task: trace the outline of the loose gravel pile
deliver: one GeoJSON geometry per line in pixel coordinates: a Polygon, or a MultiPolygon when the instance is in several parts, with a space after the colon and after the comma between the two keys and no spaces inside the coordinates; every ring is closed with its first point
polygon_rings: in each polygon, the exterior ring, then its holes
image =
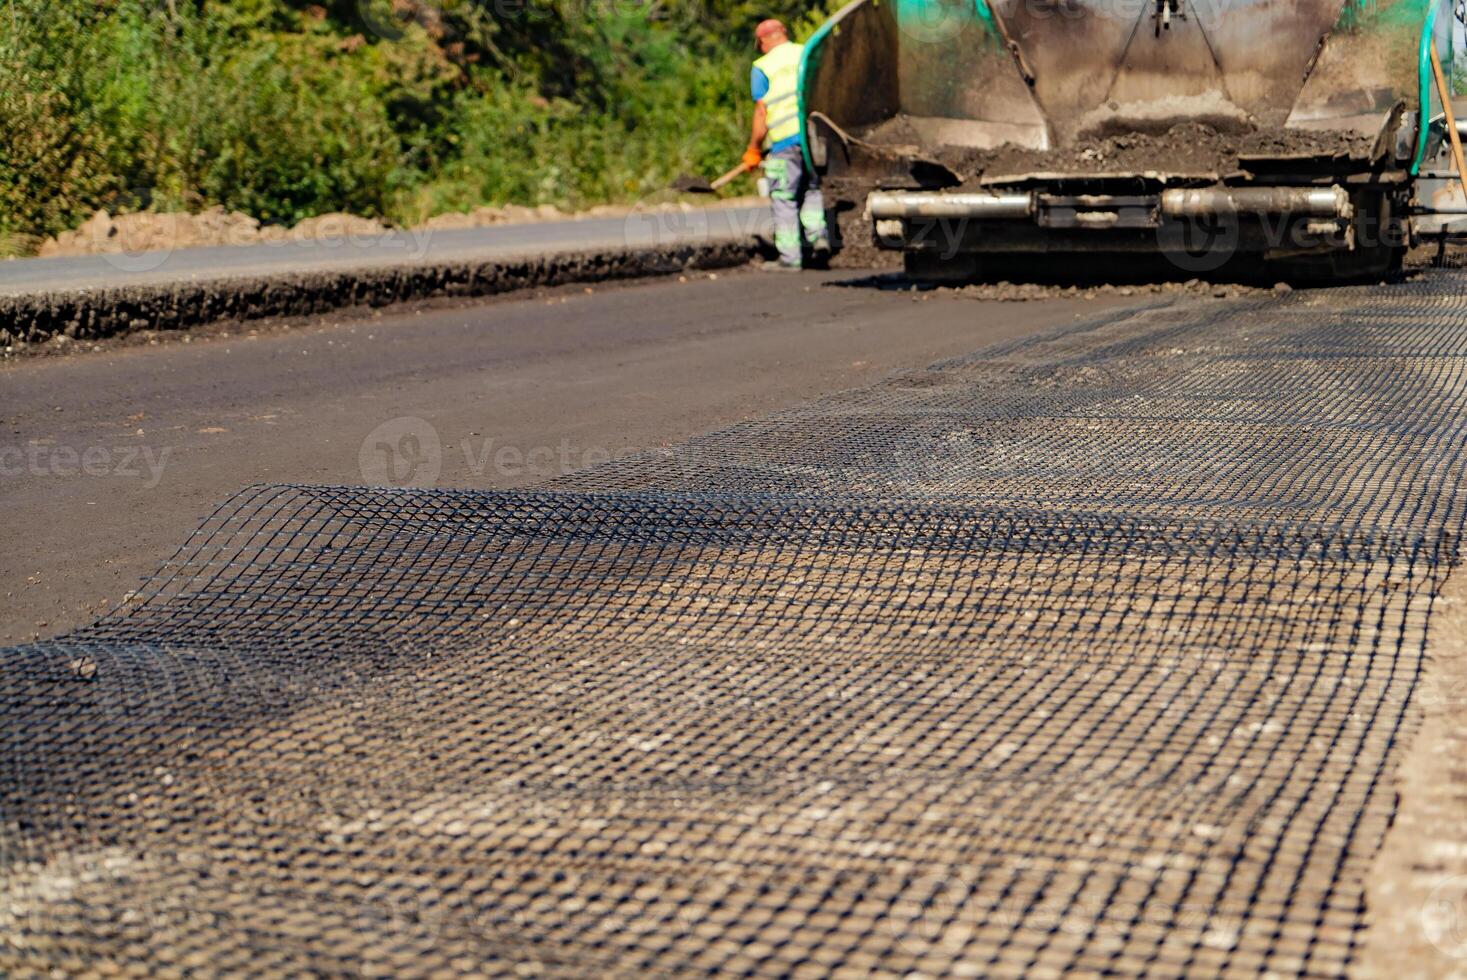
{"type": "MultiPolygon", "coordinates": [[[[1287,160],[1306,156],[1368,164],[1373,156],[1373,140],[1344,132],[1282,129],[1278,128],[1227,132],[1203,123],[1190,122],[1170,126],[1157,132],[1128,132],[1077,140],[1049,150],[1035,150],[1007,143],[990,149],[939,146],[933,156],[965,181],[1039,173],[1094,174],[1138,172],[1220,176],[1234,173],[1260,159],[1287,160]]],[[[862,135],[863,140],[874,145],[916,149],[924,143],[905,116],[896,116],[862,135]]]]}

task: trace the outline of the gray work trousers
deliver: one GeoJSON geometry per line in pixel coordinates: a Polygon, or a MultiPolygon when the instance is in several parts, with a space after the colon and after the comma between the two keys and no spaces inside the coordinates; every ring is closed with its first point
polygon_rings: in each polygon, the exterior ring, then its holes
{"type": "Polygon", "coordinates": [[[774,225],[774,239],[782,264],[802,266],[803,244],[813,249],[829,249],[829,237],[825,219],[823,197],[813,174],[807,172],[801,148],[796,145],[771,154],[764,160],[764,170],[769,183],[774,225]]]}

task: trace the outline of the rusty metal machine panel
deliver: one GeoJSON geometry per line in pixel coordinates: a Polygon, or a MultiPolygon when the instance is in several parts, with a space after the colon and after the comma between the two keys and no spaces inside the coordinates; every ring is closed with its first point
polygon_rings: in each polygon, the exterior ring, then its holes
{"type": "MultiPolygon", "coordinates": [[[[1420,63],[1417,41],[1432,0],[1162,0],[1117,4],[1106,0],[919,0],[862,0],[843,11],[813,42],[807,74],[807,110],[821,112],[842,128],[858,130],[901,119],[909,141],[984,147],[1010,142],[1039,149],[1126,132],[1157,132],[1185,122],[1238,131],[1333,124],[1351,131],[1378,130],[1395,106],[1417,100],[1420,63]]],[[[1441,19],[1439,47],[1450,56],[1450,17],[1441,19]]]]}
{"type": "Polygon", "coordinates": [[[1054,0],[1038,3],[999,0],[993,11],[1033,74],[1035,92],[1058,141],[1133,131],[1154,131],[1185,122],[1200,122],[1230,130],[1282,124],[1302,84],[1314,52],[1339,16],[1341,0],[1217,0],[1205,3],[1170,2],[1117,4],[1106,0],[1054,0]]]}
{"type": "MultiPolygon", "coordinates": [[[[1375,0],[1347,4],[1334,31],[1325,38],[1287,123],[1294,127],[1348,129],[1368,134],[1379,128],[1380,117],[1398,105],[1415,105],[1420,96],[1421,60],[1420,41],[1424,23],[1432,6],[1429,0],[1375,0]]],[[[1451,17],[1440,17],[1436,24],[1436,40],[1443,57],[1449,60],[1452,46],[1451,17]]],[[[1428,102],[1440,105],[1434,95],[1428,93],[1428,102]]]]}

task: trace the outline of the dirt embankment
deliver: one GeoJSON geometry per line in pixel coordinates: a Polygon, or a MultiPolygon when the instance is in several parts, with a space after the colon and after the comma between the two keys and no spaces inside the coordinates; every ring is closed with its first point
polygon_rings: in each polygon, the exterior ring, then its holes
{"type": "MultiPolygon", "coordinates": [[[[50,257],[159,251],[212,246],[244,246],[275,242],[312,241],[386,234],[393,227],[378,220],[336,212],[309,218],[291,226],[264,224],[248,215],[215,207],[198,214],[149,212],[115,215],[100,210],[78,228],[41,241],[35,253],[40,257],[50,257]]],[[[691,203],[677,202],[634,206],[606,205],[569,213],[549,204],[531,208],[519,205],[483,206],[468,212],[440,214],[414,227],[418,230],[449,231],[501,225],[623,217],[640,210],[696,210],[691,203]]],[[[735,206],[761,200],[756,197],[720,200],[719,205],[735,206]]]]}

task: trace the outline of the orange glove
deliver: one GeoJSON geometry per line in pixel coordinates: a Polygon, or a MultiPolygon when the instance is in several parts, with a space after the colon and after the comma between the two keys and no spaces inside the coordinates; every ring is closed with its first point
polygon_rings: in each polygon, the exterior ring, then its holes
{"type": "Polygon", "coordinates": [[[752,170],[760,165],[762,161],[762,154],[760,150],[754,147],[748,147],[740,160],[747,169],[752,170]]]}

